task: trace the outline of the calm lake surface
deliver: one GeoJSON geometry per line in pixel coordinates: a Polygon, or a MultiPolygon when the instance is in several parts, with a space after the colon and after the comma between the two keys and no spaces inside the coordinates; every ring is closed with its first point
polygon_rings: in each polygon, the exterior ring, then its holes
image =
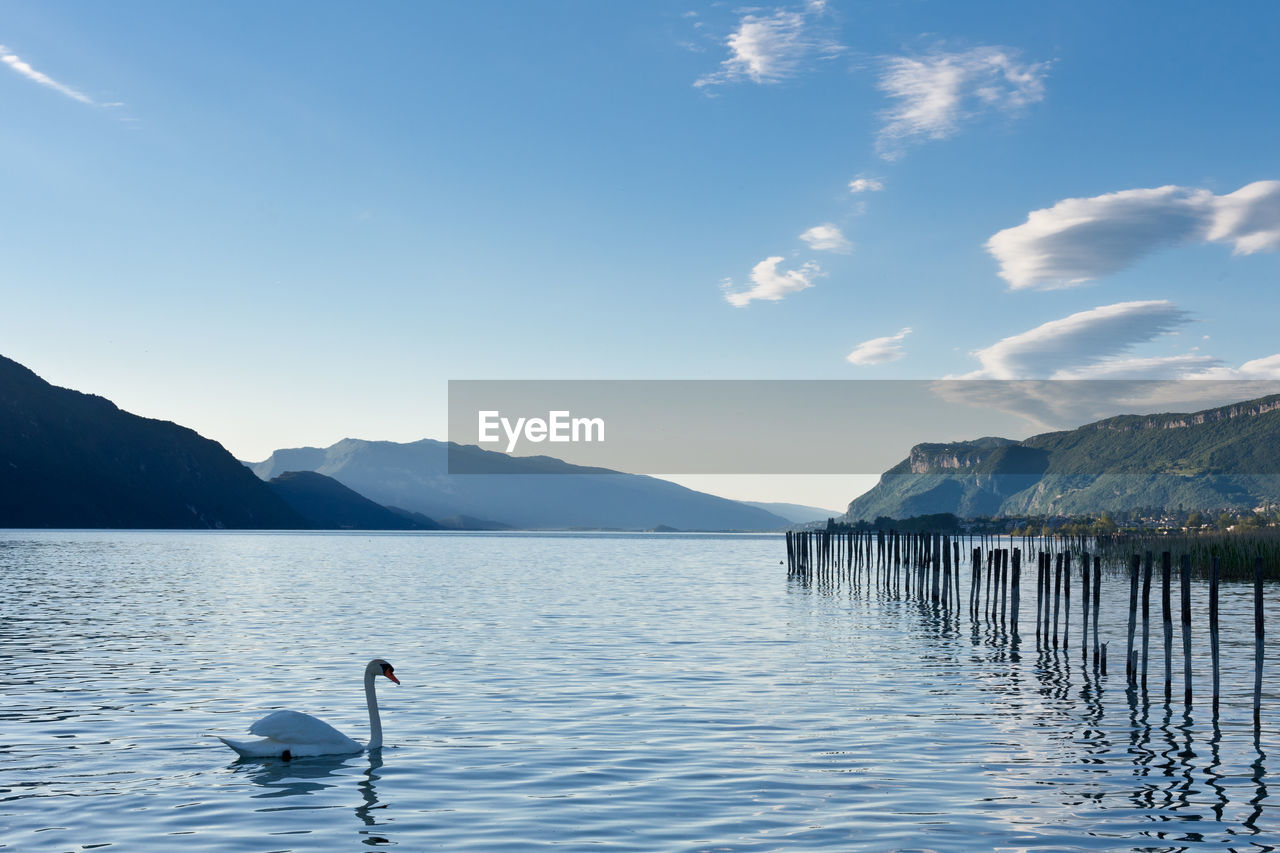
{"type": "MultiPolygon", "coordinates": [[[[1123,662],[1127,579],[1106,578],[1101,635],[1112,643],[1111,675],[1099,678],[1080,663],[1077,611],[1069,652],[1035,652],[1033,587],[1022,603],[1024,638],[1016,651],[998,631],[873,591],[807,587],[787,579],[781,536],[530,534],[301,534],[2,531],[0,535],[0,848],[22,851],[120,850],[341,851],[387,846],[408,850],[790,851],[795,850],[1270,850],[1280,843],[1279,661],[1269,649],[1260,737],[1252,727],[1252,587],[1227,586],[1223,593],[1223,702],[1217,722],[1209,711],[1204,589],[1195,588],[1196,706],[1183,708],[1179,657],[1172,706],[1126,694],[1123,662]],[[378,684],[387,746],[378,753],[326,759],[243,761],[210,735],[241,736],[264,712],[285,707],[313,713],[357,739],[368,737],[361,674],[374,655],[391,660],[404,685],[378,684]]],[[[1269,588],[1269,610],[1280,610],[1280,590],[1269,588]]]]}

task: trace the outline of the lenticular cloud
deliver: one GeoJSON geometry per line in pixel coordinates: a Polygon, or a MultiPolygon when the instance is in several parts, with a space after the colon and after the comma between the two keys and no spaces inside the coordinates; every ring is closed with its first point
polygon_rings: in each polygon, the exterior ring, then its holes
{"type": "Polygon", "coordinates": [[[1171,186],[1115,192],[1088,198],[1066,199],[1049,208],[1032,211],[1023,224],[997,232],[985,244],[1000,266],[1000,274],[1013,289],[1050,289],[1074,286],[1121,270],[1155,250],[1174,245],[1212,242],[1231,244],[1236,255],[1280,249],[1280,181],[1258,181],[1227,195],[1216,195],[1209,190],[1171,186]]]}

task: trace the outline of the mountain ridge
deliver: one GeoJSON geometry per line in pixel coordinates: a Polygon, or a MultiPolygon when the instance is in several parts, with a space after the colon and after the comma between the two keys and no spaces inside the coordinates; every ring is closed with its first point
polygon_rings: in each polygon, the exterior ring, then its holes
{"type": "Polygon", "coordinates": [[[246,463],[256,475],[267,480],[291,466],[328,475],[373,501],[439,519],[455,516],[473,516],[527,529],[605,529],[650,530],[664,527],[682,530],[782,530],[791,523],[784,517],[725,498],[694,491],[666,480],[605,469],[577,466],[549,456],[514,457],[472,446],[427,439],[404,443],[346,438],[326,448],[284,448],[258,463],[246,463]],[[467,475],[449,474],[449,454],[464,454],[467,475]]]}
{"type": "Polygon", "coordinates": [[[950,512],[964,517],[1014,515],[1072,515],[1151,507],[1209,510],[1248,509],[1280,498],[1280,395],[1272,395],[1197,411],[1113,416],[1072,429],[1041,433],[1020,441],[988,437],[969,441],[917,444],[904,460],[885,472],[875,487],[852,501],[841,519],[851,521],[950,512]]]}
{"type": "Polygon", "coordinates": [[[19,363],[0,355],[0,527],[201,529],[205,528],[274,529],[308,526],[285,502],[243,468],[220,444],[182,425],[125,412],[106,398],[52,385],[19,363]]]}

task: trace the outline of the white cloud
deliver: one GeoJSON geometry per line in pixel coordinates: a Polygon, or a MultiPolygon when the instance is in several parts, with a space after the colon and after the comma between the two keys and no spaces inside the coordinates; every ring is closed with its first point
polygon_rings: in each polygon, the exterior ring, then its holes
{"type": "Polygon", "coordinates": [[[745,306],[754,300],[779,301],[787,295],[813,286],[813,280],[823,274],[819,266],[813,262],[806,262],[799,269],[787,271],[779,271],[778,266],[785,259],[780,256],[772,256],[756,264],[753,268],[750,278],[754,285],[751,289],[737,293],[727,292],[732,286],[731,280],[726,279],[722,286],[726,290],[725,300],[737,307],[745,306]]]}
{"type": "Polygon", "coordinates": [[[1214,197],[1212,216],[1205,238],[1212,242],[1229,242],[1234,244],[1234,253],[1243,254],[1280,249],[1280,181],[1270,180],[1251,183],[1232,193],[1214,197]]]}
{"type": "MultiPolygon", "coordinates": [[[[737,29],[725,39],[731,55],[721,63],[720,69],[697,80],[694,85],[701,87],[741,82],[746,79],[759,84],[775,83],[801,72],[811,56],[830,57],[843,50],[842,45],[810,31],[809,21],[805,13],[780,9],[769,15],[748,14],[742,17],[737,29]]],[[[823,4],[810,5],[809,12],[822,14],[823,4]]]]}
{"type": "Polygon", "coordinates": [[[889,160],[898,159],[909,141],[920,139],[942,139],[953,135],[964,121],[988,111],[1012,112],[1043,99],[1047,63],[1030,64],[1017,62],[1014,52],[1002,47],[981,47],[958,53],[937,52],[923,57],[891,57],[886,60],[878,86],[897,103],[883,113],[885,124],[878,136],[877,145],[882,157],[889,160]]]}
{"type": "Polygon", "coordinates": [[[1238,368],[1216,367],[1193,374],[1190,378],[1199,379],[1244,380],[1280,380],[1280,354],[1275,354],[1246,362],[1238,368]]]}
{"type": "Polygon", "coordinates": [[[1194,377],[1202,371],[1212,369],[1221,363],[1218,358],[1188,353],[1170,356],[1116,358],[1102,359],[1093,363],[1071,368],[1064,368],[1054,372],[1053,379],[1162,379],[1194,377]]]}
{"type": "Polygon", "coordinates": [[[885,188],[882,180],[877,178],[858,177],[848,183],[849,192],[856,194],[867,192],[881,191],[885,188]]]}
{"type": "MultiPolygon", "coordinates": [[[[1118,364],[1117,359],[1138,344],[1146,342],[1187,322],[1190,316],[1168,300],[1154,300],[1118,303],[1076,313],[1004,339],[988,347],[972,352],[982,365],[981,369],[960,378],[1008,379],[1078,378],[1088,374],[1117,376],[1108,366],[1118,364]]],[[[1148,376],[1153,365],[1146,360],[1130,362],[1135,370],[1141,368],[1148,376]]],[[[1215,361],[1196,361],[1192,366],[1204,367],[1215,361]]],[[[1167,368],[1177,368],[1177,364],[1169,361],[1167,368]]]]}
{"type": "Polygon", "coordinates": [[[0,60],[21,75],[32,81],[52,89],[66,96],[82,103],[92,105],[93,101],[88,96],[51,78],[47,75],[34,69],[31,65],[21,59],[0,44],[0,60]]]}
{"type": "Polygon", "coordinates": [[[812,227],[800,235],[800,239],[807,243],[811,249],[818,251],[829,251],[844,254],[852,252],[852,245],[837,226],[831,223],[824,224],[812,227]]]}
{"type": "Polygon", "coordinates": [[[874,365],[900,360],[905,354],[901,343],[912,330],[910,327],[904,327],[895,335],[871,339],[858,344],[845,359],[850,363],[861,366],[874,365]]]}
{"type": "Polygon", "coordinates": [[[1257,181],[1227,195],[1215,195],[1209,190],[1171,186],[1120,191],[1088,198],[1073,198],[1060,201],[1052,207],[1030,212],[1025,223],[997,232],[984,246],[1000,265],[1000,275],[1014,289],[1048,289],[1074,286],[1123,269],[1159,247],[1189,243],[1212,242],[1231,243],[1235,254],[1280,250],[1280,181],[1257,181]]]}

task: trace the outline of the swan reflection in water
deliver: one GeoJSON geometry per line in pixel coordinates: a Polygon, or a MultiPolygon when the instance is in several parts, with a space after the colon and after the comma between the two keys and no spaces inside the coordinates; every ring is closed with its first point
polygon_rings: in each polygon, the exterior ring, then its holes
{"type": "MultiPolygon", "coordinates": [[[[310,797],[330,789],[339,789],[348,787],[352,774],[346,771],[361,769],[356,784],[361,800],[360,805],[354,807],[354,812],[365,826],[377,826],[375,810],[387,808],[378,800],[375,786],[380,777],[379,770],[383,766],[382,749],[376,749],[359,756],[324,756],[288,761],[264,761],[238,760],[231,765],[235,773],[243,773],[251,781],[265,790],[253,797],[261,799],[298,798],[310,797]]],[[[264,810],[281,810],[313,808],[317,806],[301,802],[278,804],[264,810]]]]}

